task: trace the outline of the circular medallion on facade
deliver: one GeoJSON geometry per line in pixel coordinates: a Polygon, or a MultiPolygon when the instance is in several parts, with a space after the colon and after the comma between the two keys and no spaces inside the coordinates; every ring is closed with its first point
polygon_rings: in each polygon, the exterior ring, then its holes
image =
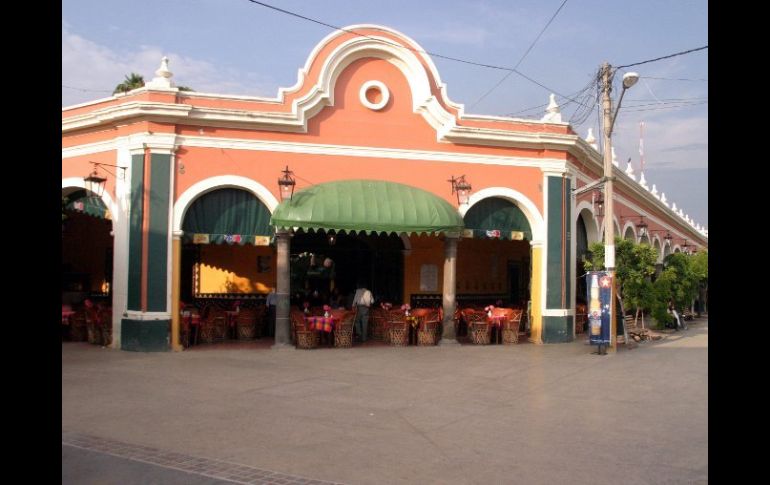
{"type": "Polygon", "coordinates": [[[360,91],[360,100],[363,105],[373,110],[379,110],[386,106],[389,100],[389,91],[385,85],[379,81],[372,80],[363,84],[360,91]]]}

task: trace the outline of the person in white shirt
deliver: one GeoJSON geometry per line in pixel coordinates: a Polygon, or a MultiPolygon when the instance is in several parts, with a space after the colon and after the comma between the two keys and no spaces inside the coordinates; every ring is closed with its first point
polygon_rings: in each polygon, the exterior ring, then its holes
{"type": "Polygon", "coordinates": [[[354,296],[353,305],[356,310],[356,315],[354,323],[356,333],[362,343],[366,341],[367,337],[369,314],[369,308],[372,304],[374,300],[372,293],[366,288],[363,282],[360,282],[354,296]]]}

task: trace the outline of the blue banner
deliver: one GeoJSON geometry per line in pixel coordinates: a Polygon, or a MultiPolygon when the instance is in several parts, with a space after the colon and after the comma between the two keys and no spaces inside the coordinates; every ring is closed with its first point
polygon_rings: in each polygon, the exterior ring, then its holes
{"type": "Polygon", "coordinates": [[[593,345],[610,345],[610,312],[612,280],[608,273],[604,271],[587,272],[587,283],[588,293],[587,297],[588,305],[588,322],[589,342],[593,345]]]}

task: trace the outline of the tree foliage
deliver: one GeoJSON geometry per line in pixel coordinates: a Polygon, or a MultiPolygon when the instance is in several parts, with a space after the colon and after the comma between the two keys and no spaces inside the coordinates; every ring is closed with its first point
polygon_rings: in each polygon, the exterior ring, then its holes
{"type": "MultiPolygon", "coordinates": [[[[617,238],[615,242],[615,255],[616,288],[621,314],[627,309],[639,309],[650,314],[660,323],[669,320],[668,305],[671,300],[678,310],[689,308],[691,302],[698,294],[698,290],[706,285],[708,280],[708,255],[706,250],[691,256],[683,253],[673,253],[665,258],[663,272],[654,279],[657,256],[654,248],[646,244],[635,244],[630,241],[617,238]]],[[[588,259],[584,262],[585,271],[595,271],[604,268],[604,245],[600,241],[590,245],[588,259]]]]}
{"type": "Polygon", "coordinates": [[[144,86],[145,82],[142,75],[133,72],[128,75],[126,75],[124,81],[117,85],[114,90],[113,94],[129,92],[130,91],[144,86]]]}

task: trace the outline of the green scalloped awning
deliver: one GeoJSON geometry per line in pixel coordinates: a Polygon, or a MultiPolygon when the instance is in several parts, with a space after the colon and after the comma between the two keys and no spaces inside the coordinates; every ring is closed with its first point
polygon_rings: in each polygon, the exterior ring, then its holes
{"type": "Polygon", "coordinates": [[[83,213],[94,217],[111,220],[111,217],[109,211],[103,201],[85,190],[78,190],[66,196],[67,204],[65,205],[65,209],[83,213]]]}
{"type": "Polygon", "coordinates": [[[182,226],[185,242],[220,244],[224,243],[241,245],[248,244],[267,244],[259,241],[269,240],[272,235],[272,229],[269,224],[270,213],[267,207],[250,192],[242,189],[230,188],[222,188],[207,193],[197,198],[186,212],[182,226]]]}
{"type": "Polygon", "coordinates": [[[426,233],[461,232],[464,226],[463,220],[456,209],[446,201],[425,190],[393,182],[370,180],[343,180],[315,185],[295,193],[292,199],[278,204],[269,223],[279,229],[301,228],[305,230],[332,230],[336,232],[392,233],[421,234],[426,233]]]}
{"type": "Polygon", "coordinates": [[[470,208],[465,215],[464,221],[467,228],[473,230],[474,236],[482,238],[491,237],[490,233],[499,234],[495,237],[502,239],[512,239],[512,231],[522,232],[526,240],[532,240],[532,234],[530,225],[524,213],[514,204],[504,199],[497,197],[492,197],[482,200],[470,208]]]}

